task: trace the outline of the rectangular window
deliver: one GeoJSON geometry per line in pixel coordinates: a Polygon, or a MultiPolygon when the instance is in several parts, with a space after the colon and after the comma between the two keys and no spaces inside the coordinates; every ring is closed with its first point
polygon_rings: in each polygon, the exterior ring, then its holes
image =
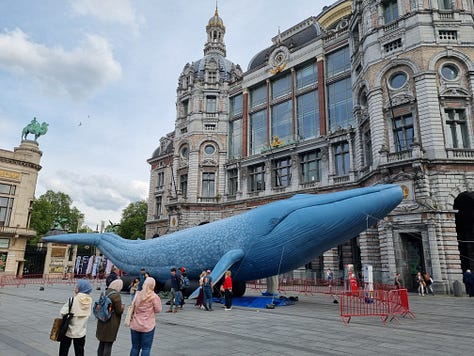
{"type": "Polygon", "coordinates": [[[398,19],[399,16],[398,11],[398,5],[397,0],[387,0],[383,2],[383,8],[384,20],[385,24],[387,24],[398,19]]]}
{"type": "Polygon", "coordinates": [[[251,115],[250,116],[250,151],[251,155],[260,153],[267,141],[267,110],[262,110],[251,115]]]}
{"type": "Polygon", "coordinates": [[[13,195],[15,195],[16,187],[15,185],[6,184],[0,183],[0,194],[13,195]]]}
{"type": "Polygon", "coordinates": [[[329,121],[329,127],[331,131],[335,131],[340,128],[346,129],[350,125],[354,126],[353,107],[352,94],[351,77],[346,78],[328,85],[327,99],[328,103],[329,121]]]}
{"type": "Polygon", "coordinates": [[[206,112],[209,113],[216,113],[216,106],[217,100],[215,96],[207,96],[206,99],[206,112]]]}
{"type": "Polygon", "coordinates": [[[273,81],[272,81],[271,85],[272,95],[272,100],[282,97],[291,93],[291,74],[290,76],[289,74],[284,76],[273,81]]]}
{"type": "Polygon", "coordinates": [[[235,169],[231,169],[227,171],[228,177],[228,195],[231,196],[235,196],[238,191],[238,170],[236,167],[235,169]]]}
{"type": "Polygon", "coordinates": [[[12,198],[4,197],[0,196],[0,226],[9,226],[11,215],[13,204],[14,199],[12,198]]]}
{"type": "Polygon", "coordinates": [[[10,240],[9,238],[0,238],[0,248],[3,249],[7,249],[9,248],[9,244],[10,240]]]}
{"type": "Polygon", "coordinates": [[[280,104],[272,106],[271,113],[271,135],[273,139],[276,135],[280,141],[285,142],[291,140],[293,135],[292,122],[292,101],[287,101],[280,104]]]}
{"type": "Polygon", "coordinates": [[[5,272],[6,263],[8,254],[7,252],[0,252],[0,272],[5,272]]]}
{"type": "Polygon", "coordinates": [[[186,174],[182,174],[184,175],[180,175],[180,187],[181,195],[184,197],[188,196],[187,195],[187,187],[188,175],[186,174]]]}
{"type": "Polygon", "coordinates": [[[296,74],[296,87],[297,89],[301,89],[311,85],[313,85],[317,83],[317,66],[314,62],[299,69],[297,69],[296,74]]]}
{"type": "Polygon", "coordinates": [[[14,196],[16,191],[16,186],[14,185],[0,183],[0,226],[9,226],[10,222],[13,205],[14,199],[12,196],[14,196]]]}
{"type": "Polygon", "coordinates": [[[242,154],[242,119],[237,120],[229,122],[229,159],[236,158],[240,158],[242,154]]]}
{"type": "Polygon", "coordinates": [[[217,74],[216,71],[209,71],[208,74],[208,82],[211,83],[216,83],[217,78],[217,74]]]}
{"type": "Polygon", "coordinates": [[[465,109],[444,109],[447,117],[446,124],[450,133],[448,137],[448,145],[452,148],[469,148],[469,144],[468,131],[466,120],[466,114],[465,109]]]}
{"type": "Polygon", "coordinates": [[[157,183],[156,187],[158,190],[162,190],[164,185],[164,172],[158,172],[157,177],[157,183]]]}
{"type": "Polygon", "coordinates": [[[266,103],[267,99],[267,88],[265,84],[261,86],[250,90],[250,107],[253,108],[263,104],[266,103]]]}
{"type": "Polygon", "coordinates": [[[230,103],[230,107],[229,112],[230,117],[241,115],[243,111],[243,96],[244,95],[240,94],[229,99],[230,103]]]}
{"type": "Polygon", "coordinates": [[[452,8],[452,0],[438,0],[438,6],[440,10],[451,10],[452,8]]]}
{"type": "Polygon", "coordinates": [[[291,170],[292,162],[290,157],[281,159],[275,160],[273,162],[272,172],[273,184],[272,184],[274,188],[286,187],[290,185],[291,181],[291,170]]]}
{"type": "Polygon", "coordinates": [[[372,152],[371,133],[370,129],[363,131],[363,138],[362,136],[363,144],[364,163],[366,167],[367,166],[371,165],[373,162],[372,152]]]}
{"type": "Polygon", "coordinates": [[[396,152],[406,151],[410,149],[412,145],[414,136],[413,120],[412,113],[405,115],[393,118],[393,130],[394,140],[396,152]]]}
{"type": "Polygon", "coordinates": [[[183,116],[187,116],[189,113],[189,100],[185,100],[182,102],[183,116]]]}
{"type": "Polygon", "coordinates": [[[313,150],[315,151],[306,152],[300,155],[300,165],[301,183],[309,183],[321,180],[321,154],[320,150],[313,150]]]}
{"type": "Polygon", "coordinates": [[[265,165],[263,164],[253,166],[249,167],[249,192],[254,192],[263,191],[265,188],[265,165]]]}
{"type": "Polygon", "coordinates": [[[155,219],[160,219],[160,216],[162,212],[162,196],[157,196],[155,199],[155,219]]]}
{"type": "Polygon", "coordinates": [[[331,53],[327,55],[326,60],[326,65],[327,77],[330,78],[338,74],[340,74],[350,70],[351,66],[351,62],[349,48],[347,45],[346,47],[331,53]]]}
{"type": "Polygon", "coordinates": [[[310,138],[318,137],[320,135],[319,112],[318,91],[312,91],[305,94],[297,97],[297,117],[298,135],[298,139],[302,140],[310,138]]]}
{"type": "Polygon", "coordinates": [[[215,173],[213,172],[203,172],[202,175],[202,197],[214,197],[215,195],[215,173]]]}
{"type": "Polygon", "coordinates": [[[349,174],[350,166],[350,157],[349,146],[348,142],[345,141],[334,145],[335,168],[335,176],[341,176],[349,174]]]}

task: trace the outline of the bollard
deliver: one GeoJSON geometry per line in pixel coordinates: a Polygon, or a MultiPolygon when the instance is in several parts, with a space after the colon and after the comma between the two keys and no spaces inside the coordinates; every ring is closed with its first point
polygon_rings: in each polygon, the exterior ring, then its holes
{"type": "Polygon", "coordinates": [[[453,282],[453,293],[455,297],[460,297],[464,294],[463,292],[463,288],[462,283],[458,280],[457,280],[453,282]]]}

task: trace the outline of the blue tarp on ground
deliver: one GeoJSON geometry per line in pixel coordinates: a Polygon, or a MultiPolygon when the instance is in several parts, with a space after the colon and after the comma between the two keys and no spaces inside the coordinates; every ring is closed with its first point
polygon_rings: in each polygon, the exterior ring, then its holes
{"type": "MultiPolygon", "coordinates": [[[[238,306],[254,308],[261,308],[265,309],[269,305],[273,304],[275,307],[280,306],[292,305],[296,302],[285,297],[280,297],[258,296],[243,296],[241,297],[236,297],[232,298],[232,306],[238,306]]],[[[215,298],[212,300],[216,303],[224,304],[225,301],[224,298],[215,298]]]]}

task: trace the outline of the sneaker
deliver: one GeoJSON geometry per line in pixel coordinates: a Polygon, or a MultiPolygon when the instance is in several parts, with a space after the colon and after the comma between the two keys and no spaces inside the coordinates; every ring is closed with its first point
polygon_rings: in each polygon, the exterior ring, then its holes
{"type": "Polygon", "coordinates": [[[178,311],[176,308],[173,312],[173,313],[177,313],[178,311]]]}
{"type": "Polygon", "coordinates": [[[172,312],[171,308],[170,310],[167,310],[167,313],[172,313],[172,312]]]}

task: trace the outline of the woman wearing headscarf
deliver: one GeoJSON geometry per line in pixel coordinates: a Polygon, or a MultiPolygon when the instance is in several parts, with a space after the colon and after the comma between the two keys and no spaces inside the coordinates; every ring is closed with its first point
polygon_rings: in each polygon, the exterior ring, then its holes
{"type": "Polygon", "coordinates": [[[120,279],[115,279],[110,284],[105,293],[111,301],[113,311],[110,319],[105,322],[97,320],[97,325],[96,336],[99,341],[99,344],[97,352],[98,356],[110,356],[113,343],[116,339],[122,316],[124,309],[122,302],[120,293],[123,287],[123,281],[120,279]]]}
{"type": "MultiPolygon", "coordinates": [[[[86,333],[86,328],[89,317],[91,313],[92,299],[90,295],[92,287],[88,280],[84,279],[79,279],[75,289],[75,295],[72,302],[71,313],[73,316],[69,322],[68,329],[64,338],[60,343],[59,352],[59,356],[67,356],[72,342],[73,342],[75,354],[77,356],[83,356],[84,352],[86,333]]],[[[62,316],[69,313],[69,301],[65,303],[60,312],[62,316]]]]}
{"type": "Polygon", "coordinates": [[[154,292],[155,284],[155,279],[151,277],[147,277],[144,282],[142,290],[137,293],[134,299],[134,313],[130,323],[132,346],[130,356],[137,356],[141,353],[142,356],[149,356],[153,341],[156,323],[154,314],[162,312],[162,306],[161,301],[157,294],[154,292]]]}

